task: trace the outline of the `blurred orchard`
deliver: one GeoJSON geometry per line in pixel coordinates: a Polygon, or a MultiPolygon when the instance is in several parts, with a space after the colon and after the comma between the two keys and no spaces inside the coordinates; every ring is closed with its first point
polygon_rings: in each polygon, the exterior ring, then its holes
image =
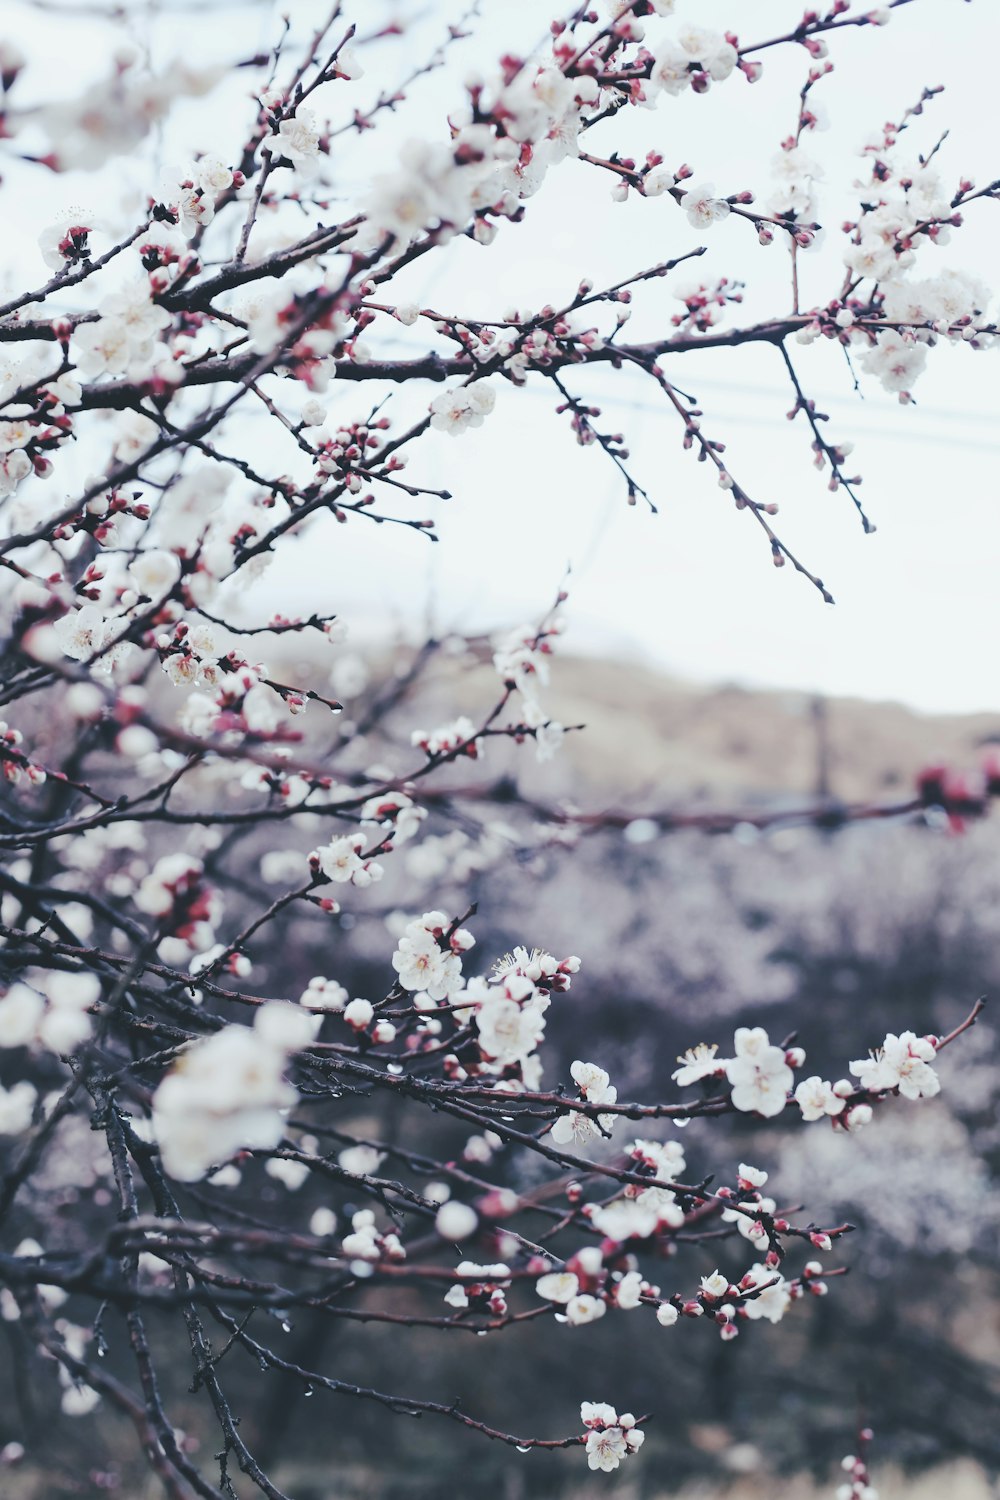
{"type": "Polygon", "coordinates": [[[532,614],[466,633],[415,625],[426,550],[448,547],[449,509],[476,503],[476,445],[503,405],[548,450],[576,440],[632,507],[656,509],[657,476],[634,467],[615,382],[640,380],[724,549],[748,527],[774,585],[834,602],[822,560],[791,549],[765,470],[740,473],[690,387],[682,356],[758,345],[779,363],[801,471],[871,532],[849,439],[809,395],[814,356],[834,350],[841,378],[911,402],[923,372],[946,352],[978,362],[996,341],[995,300],[962,236],[1000,190],[967,174],[937,82],[902,100],[886,67],[865,115],[846,222],[828,221],[814,132],[858,134],[858,119],[827,119],[823,88],[843,48],[858,49],[932,0],[795,10],[773,31],[744,6],[623,0],[542,16],[533,50],[478,41],[479,10],[338,3],[326,17],[294,1],[261,52],[248,51],[233,7],[221,67],[195,45],[213,7],[176,11],[173,54],[141,46],[143,8],[38,4],[47,36],[0,33],[0,156],[9,260],[0,315],[0,605],[4,643],[0,737],[0,1310],[9,1356],[0,1430],[0,1492],[10,1496],[428,1496],[490,1485],[499,1496],[663,1493],[810,1470],[836,1500],[876,1500],[882,1462],[916,1483],[953,1460],[973,1486],[997,1466],[997,1126],[991,1030],[975,1024],[997,968],[1000,880],[989,805],[1000,789],[991,725],[970,726],[950,759],[864,765],[848,794],[836,791],[821,712],[816,776],[791,771],[791,721],[750,775],[746,744],[784,709],[747,695],[714,784],[683,693],[660,721],[663,682],[563,652],[574,587],[559,552],[532,614]],[[503,287],[535,208],[558,183],[619,240],[619,273],[607,283],[560,263],[543,306],[510,305],[503,287]],[[749,182],[703,180],[697,132],[675,140],[679,104],[766,114],[774,145],[749,182]],[[121,32],[98,81],[76,88],[58,33],[63,18],[121,32]],[[335,579],[345,572],[399,630],[374,644],[353,638],[335,579]],[[398,607],[366,539],[412,554],[412,600],[398,607]],[[655,217],[663,255],[636,266],[623,207],[655,217]],[[60,212],[29,244],[13,229],[55,182],[60,212]],[[691,741],[687,769],[638,760],[651,724],[654,741],[691,741]],[[728,220],[731,269],[703,274],[707,246],[728,220]],[[763,258],[776,294],[759,312],[743,302],[763,258]],[[448,278],[457,251],[476,256],[472,291],[448,278]],[[434,305],[418,294],[423,262],[444,265],[434,305]],[[794,59],[795,90],[768,84],[777,55],[794,59]],[[125,170],[145,185],[134,202],[107,184],[125,170]],[[589,371],[603,372],[611,406],[586,395],[589,371]],[[171,152],[194,132],[201,144],[174,169],[171,152]],[[72,196],[92,178],[95,207],[72,196]]]}

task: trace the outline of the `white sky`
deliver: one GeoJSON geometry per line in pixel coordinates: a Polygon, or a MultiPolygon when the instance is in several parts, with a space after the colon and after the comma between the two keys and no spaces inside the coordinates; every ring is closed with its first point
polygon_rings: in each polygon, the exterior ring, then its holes
{"type": "MultiPolygon", "coordinates": [[[[867,379],[856,395],[839,351],[817,344],[795,355],[806,389],[831,416],[830,435],[850,440],[877,535],[864,537],[848,497],[830,493],[812,465],[806,427],[784,420],[791,401],[779,354],[770,349],[710,352],[665,360],[666,374],[700,398],[706,432],[729,443],[726,461],[752,496],[779,501],[778,534],[828,583],[838,602],[832,609],[789,567],[776,573],[761,533],[680,445],[680,425],[639,372],[566,374],[570,390],[597,398],[610,429],[626,433],[632,470],[661,510],[629,509],[618,473],[600,451],[578,449],[546,383],[535,379],[523,393],[505,388],[484,427],[454,439],[435,433],[416,449],[408,478],[455,493],[451,503],[429,502],[443,538],[436,548],[408,531],[351,523],[302,544],[267,575],[268,608],[292,587],[302,609],[319,602],[353,620],[414,622],[431,608],[439,629],[493,627],[539,616],[571,563],[570,648],[644,659],[682,675],[898,699],[932,710],[991,709],[998,705],[998,488],[1000,351],[933,350],[913,407],[902,408],[867,379]]],[[[850,210],[857,148],[869,130],[915,101],[925,83],[948,86],[912,133],[912,150],[926,150],[949,128],[940,159],[949,186],[964,172],[982,184],[999,174],[1000,106],[988,70],[1000,44],[1000,7],[991,0],[915,0],[883,30],[846,31],[831,43],[836,72],[818,90],[832,125],[807,143],[827,172],[819,217],[830,227],[825,245],[804,263],[804,304],[832,296],[840,279],[840,222],[850,210]]],[[[482,315],[569,298],[582,274],[604,284],[694,246],[699,237],[668,199],[612,204],[605,176],[571,161],[552,171],[521,226],[505,226],[490,250],[459,240],[413,269],[401,294],[442,311],[482,315]]],[[[587,142],[590,150],[663,151],[669,166],[690,162],[697,180],[767,196],[769,159],[793,126],[808,59],[800,48],[767,52],[764,79],[752,88],[736,77],[703,98],[664,99],[656,111],[630,110],[587,142]]],[[[455,51],[452,71],[424,80],[378,141],[350,138],[334,173],[345,194],[404,137],[438,135],[464,70],[537,43],[556,0],[483,0],[478,39],[455,51]]],[[[154,61],[244,57],[272,39],[281,10],[304,32],[322,9],[311,0],[172,10],[166,0],[152,34],[154,61]]],[[[0,27],[47,60],[24,87],[76,91],[104,70],[110,45],[125,31],[85,14],[54,19],[17,0],[5,0],[0,27]]],[[[13,168],[30,195],[23,243],[5,235],[6,280],[44,278],[34,235],[62,204],[111,200],[123,212],[143,176],[120,162],[96,184],[77,174],[54,178],[38,168],[13,168]]],[[[778,245],[761,250],[749,225],[731,219],[710,231],[699,275],[729,274],[749,282],[740,322],[787,311],[787,257],[778,245]]],[[[439,0],[389,5],[347,0],[362,33],[389,10],[424,17],[410,39],[365,50],[366,78],[350,86],[349,108],[402,75],[425,38],[435,40],[461,7],[439,0]]],[[[802,0],[678,0],[678,15],[760,40],[796,24],[802,0]]],[[[184,112],[162,160],[184,160],[184,144],[220,151],[240,138],[247,75],[216,100],[184,112]]],[[[917,275],[953,264],[997,281],[1000,205],[986,200],[946,250],[923,250],[917,275]]],[[[657,281],[638,296],[629,338],[656,337],[677,308],[669,282],[657,281]]],[[[329,393],[334,418],[360,415],[370,392],[354,385],[329,393]]],[[[668,33],[674,21],[650,22],[650,35],[668,33]]]]}

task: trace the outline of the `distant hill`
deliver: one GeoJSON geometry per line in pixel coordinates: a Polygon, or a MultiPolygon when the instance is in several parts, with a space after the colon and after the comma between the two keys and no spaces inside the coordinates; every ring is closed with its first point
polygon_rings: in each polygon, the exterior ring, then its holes
{"type": "MultiPolygon", "coordinates": [[[[581,806],[617,804],[628,808],[730,804],[743,796],[758,801],[811,798],[825,786],[830,795],[849,801],[909,795],[919,769],[939,760],[959,770],[975,771],[990,744],[1000,744],[1000,713],[924,715],[899,703],[849,698],[822,698],[799,691],[755,690],[732,684],[704,686],[674,678],[642,664],[561,654],[553,659],[552,680],[541,696],[552,717],[566,724],[585,724],[585,733],[568,736],[561,758],[534,771],[531,752],[510,759],[494,741],[480,772],[514,769],[525,788],[579,799],[581,806]]],[[[443,649],[429,661],[407,704],[392,714],[396,732],[414,725],[431,727],[465,713],[475,720],[496,702],[497,684],[488,642],[480,641],[467,651],[443,649]]],[[[368,653],[362,646],[331,649],[306,638],[262,638],[257,649],[273,663],[284,661],[294,681],[310,680],[323,691],[329,666],[342,654],[363,655],[379,693],[397,666],[404,674],[413,648],[400,648],[390,665],[383,648],[368,653]]],[[[347,714],[366,715],[367,694],[356,703],[347,700],[347,714]]]]}
{"type": "Polygon", "coordinates": [[[845,698],[816,699],[805,693],[751,690],[735,685],[704,687],[674,679],[642,666],[566,657],[554,665],[552,686],[545,700],[564,722],[587,720],[587,733],[573,739],[567,749],[584,780],[596,786],[655,792],[660,800],[671,795],[714,798],[742,793],[815,794],[825,773],[830,793],[848,800],[907,793],[918,770],[937,759],[970,771],[980,764],[986,746],[1000,740],[1000,714],[924,715],[897,703],[845,698]]]}

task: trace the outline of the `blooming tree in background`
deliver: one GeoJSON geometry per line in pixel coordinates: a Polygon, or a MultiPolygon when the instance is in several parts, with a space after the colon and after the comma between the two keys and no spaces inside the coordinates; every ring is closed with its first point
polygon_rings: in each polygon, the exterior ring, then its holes
{"type": "MultiPolygon", "coordinates": [[[[257,579],[290,548],[349,555],[354,529],[372,524],[437,538],[443,493],[421,482],[421,438],[435,430],[471,446],[496,405],[531,384],[552,391],[556,421],[618,471],[626,500],[648,499],[620,434],[576,390],[584,366],[642,372],[680,438],[759,532],[775,565],[790,564],[829,601],[827,584],[783,542],[762,483],[736,476],[679,377],[684,353],[759,342],[778,350],[815,465],[864,517],[846,439],[831,436],[799,373],[802,346],[825,339],[904,403],[941,344],[987,350],[996,336],[992,293],[961,263],[954,231],[1000,189],[966,179],[922,118],[935,96],[870,104],[882,124],[865,142],[853,219],[822,237],[822,175],[809,143],[823,121],[822,88],[845,29],[905,25],[907,1],[809,11],[777,37],[705,30],[681,0],[616,0],[559,17],[532,55],[478,56],[476,74],[450,94],[435,133],[378,156],[379,126],[476,26],[457,22],[407,79],[386,78],[364,6],[338,5],[311,38],[286,28],[266,57],[232,56],[250,89],[240,150],[220,156],[211,135],[177,180],[158,184],[151,146],[176,110],[208,109],[221,76],[181,60],[155,74],[124,49],[100,84],[42,105],[18,103],[35,62],[1,41],[3,153],[36,173],[97,170],[124,153],[150,163],[149,200],[129,226],[67,205],[38,245],[39,281],[0,306],[0,554],[4,634],[0,904],[0,1123],[5,1153],[0,1308],[54,1364],[70,1415],[108,1401],[126,1414],[169,1496],[235,1496],[240,1471],[266,1496],[282,1495],[241,1435],[220,1350],[324,1392],[462,1426],[521,1449],[580,1447],[590,1469],[612,1472],[638,1452],[655,1411],[619,1412],[599,1373],[566,1359],[566,1436],[498,1430],[487,1413],[297,1365],[281,1351],[285,1315],[517,1337],[519,1323],[550,1318],[569,1348],[582,1325],[628,1313],[730,1341],[836,1290],[845,1224],[801,1219],[760,1162],[690,1161],[676,1127],[738,1113],[752,1122],[856,1132],[895,1094],[916,1104],[938,1092],[937,1056],[979,1013],[945,1036],[869,1035],[861,1015],[838,1079],[810,1074],[803,1049],[756,1026],[692,1046],[657,1100],[627,1101],[585,1044],[565,1079],[543,1071],[546,1023],[587,981],[581,959],[525,945],[480,957],[472,907],[438,909],[443,868],[461,882],[516,852],[518,835],[494,829],[490,789],[468,778],[500,739],[548,761],[571,732],[546,710],[546,685],[567,599],[493,641],[427,641],[388,664],[356,714],[340,713],[352,690],[337,602],[305,618],[292,588],[276,615],[254,614],[257,579]],[[501,278],[533,200],[566,172],[602,214],[645,197],[668,249],[672,225],[742,221],[745,262],[721,280],[699,280],[700,249],[634,270],[609,287],[586,280],[542,308],[424,307],[407,293],[407,270],[462,237],[479,246],[484,288],[501,278]],[[721,90],[782,122],[753,189],[698,180],[697,140],[659,151],[677,95],[721,90]],[[219,1426],[219,1461],[193,1458],[162,1399],[146,1323],[169,1321],[219,1426]],[[77,1119],[101,1135],[103,1191],[80,1201],[78,1219],[47,1224],[31,1185],[77,1119]],[[452,660],[450,717],[377,740],[440,652],[452,660]],[[338,972],[350,928],[364,922],[390,936],[370,998],[351,994],[338,972]],[[740,292],[758,254],[785,257],[788,293],[765,321],[739,323],[740,292]],[[741,1250],[741,1274],[687,1275],[682,1251],[722,1232],[741,1250]],[[658,338],[631,340],[627,324],[652,284],[666,282],[676,309],[658,338]],[[802,59],[799,99],[768,99],[768,58],[779,47],[802,59]],[[404,1113],[405,1145],[375,1138],[355,1125],[372,1099],[404,1113]],[[289,983],[303,919],[332,971],[289,983]],[[650,147],[640,160],[615,150],[619,116],[642,110],[650,147]],[[363,147],[374,164],[355,196],[343,197],[344,165],[363,147]],[[495,668],[492,702],[464,690],[468,661],[495,668]],[[806,302],[798,274],[807,255],[827,278],[823,300],[806,302]],[[130,1348],[132,1379],[111,1375],[99,1357],[116,1340],[130,1348]],[[263,1173],[288,1190],[279,1214],[251,1195],[263,1173]],[[462,832],[440,821],[458,806],[462,832]]],[[[1000,786],[995,768],[981,785],[928,777],[913,803],[969,814],[1000,786]]],[[[560,841],[569,820],[532,807],[533,837],[560,841]]],[[[850,1459],[851,1493],[870,1494],[863,1459],[850,1459]]]]}

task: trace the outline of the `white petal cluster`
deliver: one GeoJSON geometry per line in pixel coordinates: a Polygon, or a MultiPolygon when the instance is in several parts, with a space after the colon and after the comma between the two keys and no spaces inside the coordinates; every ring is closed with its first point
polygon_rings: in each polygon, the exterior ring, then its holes
{"type": "Polygon", "coordinates": [[[768,1235],[765,1227],[753,1214],[758,1213],[773,1215],[777,1208],[777,1201],[760,1193],[756,1188],[766,1182],[768,1174],[741,1165],[739,1169],[742,1209],[728,1208],[722,1211],[721,1217],[724,1222],[733,1223],[741,1235],[763,1248],[768,1245],[768,1235]],[[755,1187],[755,1179],[759,1179],[755,1187]]]}
{"type": "Polygon", "coordinates": [[[737,1110],[755,1113],[768,1117],[779,1114],[784,1109],[788,1092],[794,1084],[794,1075],[787,1063],[784,1050],[770,1043],[767,1032],[762,1028],[740,1028],[736,1030],[734,1040],[735,1057],[726,1063],[726,1076],[732,1087],[732,1103],[737,1110]]]}
{"type": "Polygon", "coordinates": [[[589,1215],[591,1223],[605,1237],[619,1243],[632,1239],[647,1239],[661,1230],[679,1228],[684,1224],[684,1214],[672,1190],[656,1186],[637,1190],[630,1189],[622,1196],[605,1205],[594,1208],[589,1215]]]}
{"type": "Polygon", "coordinates": [[[182,232],[189,237],[213,221],[218,198],[233,186],[234,174],[221,159],[213,156],[205,156],[200,159],[189,175],[179,186],[176,205],[179,225],[182,232]]]}
{"type": "Polygon", "coordinates": [[[8,1089],[0,1085],[0,1135],[7,1136],[18,1135],[24,1132],[31,1125],[38,1094],[30,1082],[23,1080],[13,1083],[8,1089]]]}
{"type": "Polygon", "coordinates": [[[476,1231],[479,1222],[477,1213],[471,1206],[456,1200],[450,1200],[442,1204],[435,1217],[435,1230],[441,1238],[450,1242],[457,1242],[470,1238],[476,1231]]]}
{"type": "Polygon", "coordinates": [[[39,246],[45,264],[56,273],[64,273],[81,264],[91,257],[92,249],[88,236],[99,226],[95,216],[82,209],[77,208],[62,214],[39,235],[39,246]]]}
{"type": "Polygon", "coordinates": [[[845,1100],[831,1083],[822,1079],[817,1074],[800,1082],[795,1089],[794,1096],[801,1109],[803,1121],[811,1122],[827,1117],[835,1117],[845,1109],[845,1100]]]}
{"type": "Polygon", "coordinates": [[[348,1004],[349,994],[346,988],[338,982],[320,975],[311,978],[306,989],[299,998],[299,1004],[308,1010],[322,1012],[342,1012],[348,1004]]]}
{"type": "Polygon", "coordinates": [[[414,730],[411,735],[411,743],[414,747],[422,749],[430,756],[435,756],[452,753],[461,747],[461,753],[475,759],[482,756],[482,747],[475,739],[476,730],[472,720],[465,716],[460,716],[454,720],[432,731],[414,730]]]}
{"type": "Polygon", "coordinates": [[[496,232],[496,223],[488,216],[510,217],[517,213],[521,200],[536,193],[550,166],[577,154],[581,114],[601,100],[601,88],[590,75],[569,78],[550,62],[539,65],[525,64],[508,82],[498,77],[483,91],[475,120],[470,109],[452,115],[454,134],[449,144],[409,140],[401,147],[397,170],[376,176],[363,206],[368,221],[356,242],[367,249],[387,244],[394,249],[404,248],[423,233],[433,232],[439,240],[471,228],[475,239],[488,244],[496,232]]]}
{"type": "Polygon", "coordinates": [[[350,883],[358,887],[366,887],[382,878],[383,868],[375,859],[362,857],[368,841],[363,833],[334,837],[330,842],[311,852],[309,856],[309,864],[333,883],[350,883]]]}
{"type": "Polygon", "coordinates": [[[775,185],[767,201],[768,213],[777,216],[792,216],[798,222],[811,221],[816,214],[815,185],[824,175],[822,166],[799,145],[789,142],[772,160],[772,175],[775,185]]]}
{"type": "Polygon", "coordinates": [[[458,1311],[472,1310],[487,1313],[494,1317],[501,1317],[508,1311],[505,1290],[509,1286],[510,1268],[503,1263],[482,1265],[469,1261],[461,1261],[454,1271],[458,1279],[445,1294],[444,1301],[458,1311]]]}
{"type": "MultiPolygon", "coordinates": [[[[472,214],[473,197],[481,183],[487,180],[501,159],[491,131],[485,130],[477,160],[469,161],[457,169],[455,147],[410,140],[400,150],[398,169],[392,172],[376,175],[364,205],[368,223],[368,238],[373,248],[386,240],[393,247],[405,248],[422,233],[434,229],[446,236],[464,229],[472,214]]],[[[505,153],[507,160],[514,159],[512,151],[505,153]]]]}
{"type": "Polygon", "coordinates": [[[93,378],[104,374],[119,375],[127,372],[134,376],[143,375],[152,363],[159,333],[169,322],[169,314],[152,299],[149,277],[139,277],[118,291],[109,294],[97,305],[100,316],[96,322],[82,324],[75,332],[75,362],[82,376],[93,378]]]}
{"type": "Polygon", "coordinates": [[[866,372],[876,376],[887,391],[908,395],[916,380],[926,367],[928,346],[911,335],[894,329],[886,329],[878,334],[875,344],[862,355],[861,365],[866,372]]]}
{"type": "Polygon", "coordinates": [[[321,134],[313,111],[301,105],[281,121],[272,148],[275,157],[283,157],[299,170],[302,175],[311,176],[317,170],[321,134]]]}
{"type": "Polygon", "coordinates": [[[990,290],[978,277],[954,268],[948,268],[933,277],[918,279],[911,278],[890,282],[883,290],[883,312],[887,319],[904,323],[932,325],[937,334],[947,333],[955,340],[977,333],[989,322],[989,311],[992,301],[990,290]]]}
{"type": "Polygon", "coordinates": [[[791,1304],[792,1296],[788,1282],[775,1270],[762,1263],[752,1265],[739,1284],[741,1291],[753,1290],[762,1285],[766,1288],[755,1297],[746,1299],[740,1305],[747,1318],[754,1322],[763,1319],[775,1324],[780,1321],[791,1304]]]}
{"type": "Polygon", "coordinates": [[[603,1298],[587,1293],[581,1293],[566,1302],[564,1314],[556,1314],[556,1321],[562,1321],[569,1326],[583,1326],[601,1319],[606,1314],[607,1305],[603,1298]]]}
{"type": "Polygon", "coordinates": [[[5,445],[0,442],[0,498],[14,493],[20,483],[32,472],[33,467],[30,459],[21,447],[8,447],[4,450],[5,445]]]}
{"type": "Polygon", "coordinates": [[[132,646],[127,642],[116,643],[125,632],[125,621],[119,617],[108,617],[94,604],[85,604],[75,612],[71,611],[59,618],[53,627],[57,641],[64,654],[74,660],[94,663],[94,669],[107,674],[131,652],[132,646]]]}
{"type": "Polygon", "coordinates": [[[390,792],[369,799],[361,808],[361,823],[363,828],[373,833],[377,831],[384,837],[391,834],[396,845],[413,837],[427,816],[426,809],[413,802],[412,798],[401,792],[390,792]]]}
{"type": "Polygon", "coordinates": [[[671,1076],[679,1087],[685,1087],[701,1081],[707,1078],[724,1076],[729,1060],[717,1058],[718,1044],[699,1043],[677,1059],[680,1066],[671,1076]]]}
{"type": "Polygon", "coordinates": [[[537,688],[549,682],[549,669],[548,654],[540,649],[537,642],[538,632],[533,626],[525,626],[509,633],[499,642],[493,658],[496,671],[503,681],[512,683],[525,697],[534,697],[537,688]]]}
{"type": "MultiPolygon", "coordinates": [[[[616,1120],[613,1114],[599,1115],[595,1118],[575,1110],[558,1117],[552,1128],[551,1139],[558,1144],[583,1145],[601,1136],[608,1137],[616,1120]]],[[[611,1085],[608,1073],[596,1065],[577,1060],[571,1066],[570,1072],[579,1089],[580,1097],[593,1105],[617,1103],[617,1088],[611,1085]]]]}
{"type": "Polygon", "coordinates": [[[588,1431],[586,1447],[589,1468],[594,1471],[611,1472],[618,1468],[622,1461],[641,1447],[644,1440],[644,1432],[636,1426],[636,1418],[630,1413],[618,1415],[615,1408],[606,1403],[583,1402],[581,1406],[581,1421],[588,1431]]]}
{"type": "Polygon", "coordinates": [[[686,1166],[684,1150],[677,1141],[671,1140],[664,1142],[652,1140],[638,1139],[633,1144],[630,1150],[630,1155],[636,1165],[652,1172],[653,1178],[659,1182],[675,1182],[683,1177],[686,1166]]]}
{"type": "Polygon", "coordinates": [[[576,1274],[566,1271],[547,1273],[538,1279],[535,1286],[536,1294],[544,1300],[560,1305],[567,1305],[577,1296],[579,1289],[579,1280],[576,1274]]]}
{"type": "Polygon", "coordinates": [[[738,62],[737,50],[720,33],[702,27],[686,26],[677,37],[667,40],[654,50],[648,89],[649,98],[654,98],[661,91],[676,97],[692,86],[703,92],[711,81],[720,82],[729,77],[738,62]]]}
{"type": "Polygon", "coordinates": [[[537,757],[541,761],[550,759],[562,745],[564,726],[550,719],[538,699],[538,689],[549,682],[549,657],[551,653],[551,639],[563,631],[563,622],[557,614],[540,632],[537,627],[523,626],[496,640],[493,661],[495,669],[503,682],[521,693],[523,720],[532,732],[535,740],[537,757]]]}
{"type": "MultiPolygon", "coordinates": [[[[89,1012],[100,996],[100,980],[90,972],[32,971],[10,988],[0,1001],[0,1048],[39,1045],[61,1056],[71,1053],[90,1036],[92,1027],[89,1012]]],[[[4,1102],[9,1119],[15,1121],[23,1116],[29,1097],[14,1084],[4,1102]]]]}
{"type": "Polygon", "coordinates": [[[205,882],[203,861],[182,851],[161,857],[142,880],[133,898],[137,907],[146,914],[156,918],[161,930],[193,952],[204,952],[215,943],[215,928],[223,914],[222,898],[217,890],[205,882]]]}
{"type": "Polygon", "coordinates": [[[493,410],[497,395],[493,387],[485,381],[480,380],[467,385],[455,387],[442,392],[431,401],[429,409],[431,413],[431,426],[452,436],[482,425],[485,416],[493,410]]]}
{"type": "Polygon", "coordinates": [[[940,1090],[940,1080],[931,1065],[936,1058],[936,1046],[930,1038],[917,1036],[912,1030],[897,1035],[889,1032],[880,1048],[868,1058],[850,1062],[850,1071],[857,1079],[860,1087],[875,1093],[897,1090],[906,1098],[934,1097],[940,1090]]]}
{"type": "Polygon", "coordinates": [[[851,236],[843,257],[855,283],[875,283],[885,319],[890,325],[873,336],[869,331],[852,331],[851,341],[868,345],[861,366],[904,402],[910,399],[913,385],[926,366],[927,348],[942,336],[953,342],[970,341],[975,349],[989,348],[994,340],[989,317],[990,291],[977,277],[950,267],[928,278],[910,275],[925,246],[946,246],[956,210],[952,197],[932,160],[913,160],[899,154],[886,139],[878,138],[866,145],[864,153],[874,161],[870,180],[855,182],[863,207],[856,223],[844,226],[851,236]]]}
{"type": "Polygon", "coordinates": [[[253,1028],[233,1024],[192,1045],[160,1083],[153,1097],[153,1129],[166,1173],[178,1181],[197,1181],[241,1150],[273,1150],[283,1137],[285,1117],[299,1096],[284,1076],[290,1056],[308,1045],[312,1038],[312,1019],[296,1007],[276,1000],[260,1007],[253,1028]]]}
{"type": "Polygon", "coordinates": [[[462,966],[461,953],[473,945],[472,936],[461,928],[446,940],[443,936],[450,923],[443,912],[432,911],[408,923],[393,955],[392,964],[397,974],[399,984],[406,990],[422,992],[433,1001],[444,1001],[456,994],[462,986],[462,966]]]}
{"type": "Polygon", "coordinates": [[[385,1154],[369,1144],[362,1143],[347,1148],[339,1152],[337,1158],[338,1166],[353,1176],[365,1177],[374,1174],[382,1163],[385,1154]]]}
{"type": "Polygon", "coordinates": [[[560,961],[546,952],[519,947],[497,964],[489,980],[478,978],[471,980],[459,997],[464,1008],[459,1017],[468,1020],[475,1016],[482,1062],[479,1071],[503,1075],[503,1086],[516,1089],[537,1087],[541,1076],[541,1065],[535,1051],[542,1039],[552,992],[562,992],[569,988],[572,976],[579,968],[579,960],[573,957],[560,961]]]}
{"type": "Polygon", "coordinates": [[[82,94],[48,105],[40,112],[40,122],[53,145],[50,162],[57,171],[95,170],[112,158],[132,152],[179,97],[204,95],[221,76],[215,68],[196,68],[178,59],[157,70],[156,76],[142,71],[129,60],[118,59],[108,76],[91,84],[82,94]]]}
{"type": "Polygon", "coordinates": [[[352,1267],[356,1274],[367,1274],[369,1265],[383,1260],[400,1261],[405,1259],[405,1251],[395,1231],[381,1232],[376,1226],[375,1214],[372,1210],[364,1209],[353,1214],[351,1231],[343,1237],[342,1254],[353,1262],[352,1267]]]}
{"type": "Polygon", "coordinates": [[[535,1051],[544,1034],[546,1012],[550,1003],[549,997],[537,991],[532,982],[522,975],[509,975],[493,985],[481,979],[471,981],[461,998],[477,1002],[476,1021],[480,1050],[490,1063],[500,1068],[524,1066],[535,1051]]]}
{"type": "Polygon", "coordinates": [[[716,197],[713,183],[703,183],[684,189],[682,205],[692,226],[701,230],[707,229],[730,215],[730,205],[727,200],[716,197]]]}

